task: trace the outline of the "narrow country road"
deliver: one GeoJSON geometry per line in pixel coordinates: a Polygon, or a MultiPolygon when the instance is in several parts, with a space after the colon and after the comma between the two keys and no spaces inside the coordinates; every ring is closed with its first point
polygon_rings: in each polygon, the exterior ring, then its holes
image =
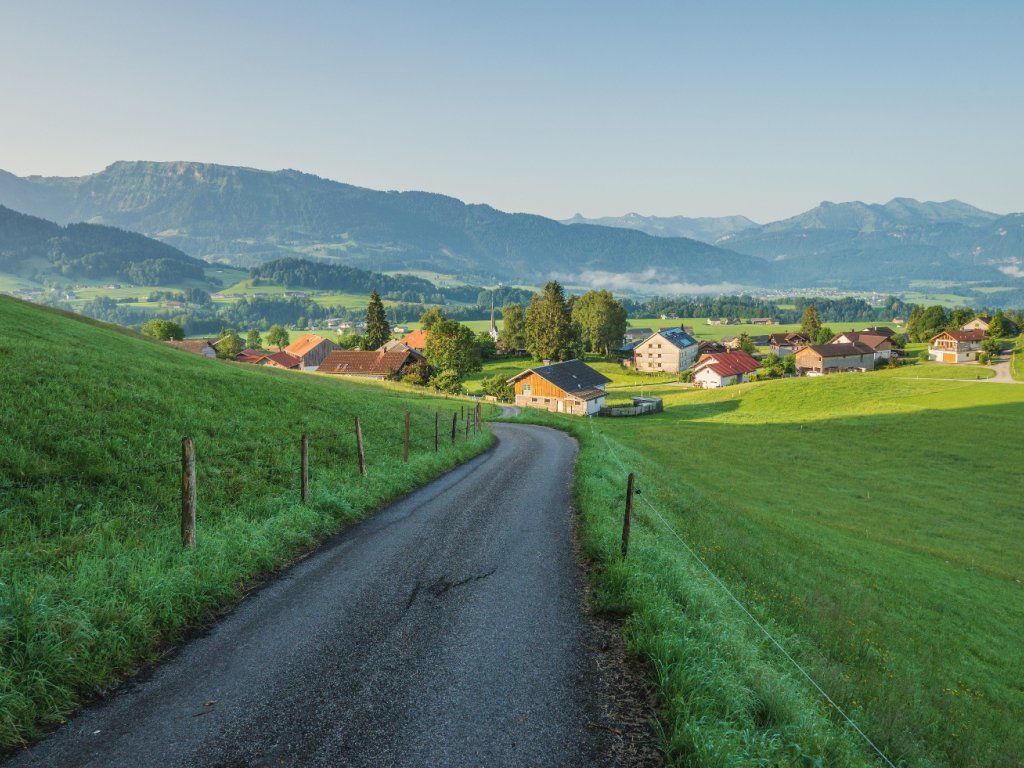
{"type": "Polygon", "coordinates": [[[581,610],[582,580],[573,549],[570,485],[576,445],[560,432],[522,425],[496,424],[497,447],[334,538],[323,548],[251,596],[205,634],[189,642],[169,660],[78,715],[42,743],[13,756],[6,768],[34,766],[194,766],[232,768],[271,766],[574,766],[614,764],[609,675],[599,665],[601,635],[581,610]]]}

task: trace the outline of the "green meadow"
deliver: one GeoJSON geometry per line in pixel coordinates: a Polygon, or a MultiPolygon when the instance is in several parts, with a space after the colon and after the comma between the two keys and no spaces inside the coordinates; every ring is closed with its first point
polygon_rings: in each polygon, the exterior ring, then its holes
{"type": "Polygon", "coordinates": [[[6,360],[0,380],[0,751],[23,745],[66,716],[85,696],[109,687],[180,639],[182,631],[238,598],[254,578],[284,564],[322,538],[487,448],[490,432],[444,441],[435,453],[435,413],[447,424],[461,404],[394,385],[378,385],[208,360],[103,324],[0,296],[0,351],[6,360]],[[197,548],[183,551],[179,535],[181,438],[187,435],[196,440],[198,496],[197,548]],[[309,434],[310,496],[305,506],[299,496],[299,446],[302,433],[309,434]],[[357,468],[353,419],[361,418],[368,472],[363,478],[357,468]],[[411,413],[412,439],[410,463],[403,463],[404,412],[411,413]]]}
{"type": "MultiPolygon", "coordinates": [[[[707,391],[661,386],[666,412],[634,419],[581,419],[525,410],[520,418],[569,429],[582,442],[576,482],[584,549],[594,563],[595,607],[625,615],[627,644],[648,665],[660,696],[662,741],[673,765],[848,765],[885,764],[728,596],[726,586],[894,763],[903,766],[1011,766],[1024,764],[1021,640],[1024,632],[1024,474],[1019,439],[1024,430],[1024,385],[905,378],[902,370],[764,382],[707,391]],[[626,473],[636,472],[638,489],[630,555],[623,563],[619,550],[626,473]]],[[[919,365],[908,370],[955,372],[959,368],[919,365]]]]}

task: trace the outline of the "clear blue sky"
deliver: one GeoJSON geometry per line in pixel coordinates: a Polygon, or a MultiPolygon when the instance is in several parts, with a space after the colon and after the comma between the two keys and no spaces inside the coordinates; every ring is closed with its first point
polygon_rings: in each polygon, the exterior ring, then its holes
{"type": "Polygon", "coordinates": [[[1024,211],[1024,2],[532,3],[445,2],[277,3],[252,1],[59,3],[5,2],[0,17],[0,167],[17,174],[81,175],[120,159],[193,160],[271,169],[292,168],[371,188],[436,191],[505,209],[564,218],[572,214],[747,215],[762,222],[793,215],[824,200],[882,202],[899,195],[934,200],[957,198],[997,212],[1024,211]]]}

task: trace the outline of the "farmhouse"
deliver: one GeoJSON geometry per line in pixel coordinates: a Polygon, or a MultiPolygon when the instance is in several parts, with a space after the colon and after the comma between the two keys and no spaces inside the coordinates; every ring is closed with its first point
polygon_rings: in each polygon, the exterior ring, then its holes
{"type": "Polygon", "coordinates": [[[210,339],[187,339],[180,341],[166,341],[167,344],[178,349],[201,355],[210,359],[216,359],[216,350],[210,339]]]}
{"type": "Polygon", "coordinates": [[[627,344],[634,342],[641,342],[650,336],[655,332],[650,328],[628,328],[624,334],[624,343],[627,344]]]}
{"type": "Polygon", "coordinates": [[[605,386],[611,380],[581,361],[574,360],[528,369],[508,380],[515,387],[515,405],[540,408],[556,412],[580,415],[594,415],[604,406],[605,386]]]}
{"type": "Polygon", "coordinates": [[[774,318],[768,317],[764,317],[760,318],[750,318],[750,324],[755,325],[775,325],[777,324],[774,318]]]}
{"type": "MultiPolygon", "coordinates": [[[[874,359],[888,359],[893,355],[891,339],[892,332],[890,331],[888,336],[883,333],[874,333],[875,328],[862,332],[844,332],[836,335],[826,343],[830,344],[861,343],[873,349],[874,359]]],[[[884,331],[889,329],[878,329],[884,331]]]]}
{"type": "Polygon", "coordinates": [[[809,340],[807,336],[798,332],[783,332],[770,334],[768,340],[768,345],[771,353],[780,357],[784,357],[795,352],[800,348],[809,344],[809,340]]]}
{"type": "Polygon", "coordinates": [[[315,334],[305,334],[287,346],[284,351],[300,359],[301,363],[301,370],[316,370],[325,359],[330,352],[342,349],[336,343],[315,334]]]}
{"type": "Polygon", "coordinates": [[[831,343],[823,345],[813,345],[802,348],[795,353],[797,373],[801,375],[821,375],[844,371],[873,369],[875,350],[860,341],[850,343],[831,343]]]}
{"type": "Polygon", "coordinates": [[[320,373],[354,376],[381,380],[400,378],[408,367],[425,361],[424,357],[414,350],[404,349],[396,349],[388,351],[382,349],[365,351],[337,350],[330,353],[316,371],[320,373]]]}
{"type": "Polygon", "coordinates": [[[935,336],[930,340],[929,351],[929,359],[943,363],[963,363],[977,360],[981,345],[986,337],[986,330],[952,331],[945,331],[935,336]]]}
{"type": "Polygon", "coordinates": [[[690,367],[697,360],[698,343],[688,334],[680,328],[660,330],[645,340],[634,349],[635,370],[650,372],[680,372],[690,367]]]}
{"type": "Polygon", "coordinates": [[[400,341],[404,343],[407,347],[420,353],[424,353],[426,348],[429,332],[424,329],[417,329],[403,337],[400,341]]]}
{"type": "Polygon", "coordinates": [[[301,359],[284,351],[280,351],[273,354],[266,354],[254,363],[263,366],[276,367],[286,369],[299,369],[301,366],[301,359]]]}
{"type": "Polygon", "coordinates": [[[759,362],[743,350],[703,355],[694,367],[693,383],[700,388],[717,388],[749,381],[748,376],[760,366],[759,362]]]}
{"type": "Polygon", "coordinates": [[[980,330],[987,333],[991,322],[992,317],[985,315],[980,315],[967,323],[961,326],[960,330],[965,331],[980,330]]]}

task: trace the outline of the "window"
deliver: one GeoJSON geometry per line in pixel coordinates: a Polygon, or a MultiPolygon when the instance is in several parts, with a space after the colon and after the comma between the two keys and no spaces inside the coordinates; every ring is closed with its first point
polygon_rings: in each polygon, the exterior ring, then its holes
{"type": "Polygon", "coordinates": [[[532,392],[532,385],[528,383],[522,385],[522,393],[525,395],[530,395],[532,392]]]}

